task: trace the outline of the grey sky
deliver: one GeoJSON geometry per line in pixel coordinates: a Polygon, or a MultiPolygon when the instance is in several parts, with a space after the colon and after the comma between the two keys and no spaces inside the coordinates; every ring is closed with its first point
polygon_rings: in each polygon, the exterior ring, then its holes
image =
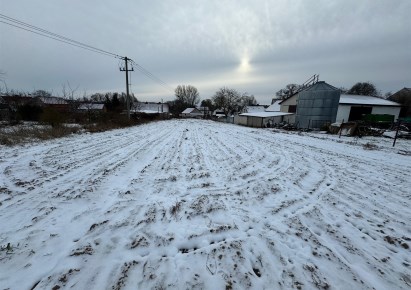
{"type": "MultiPolygon", "coordinates": [[[[198,88],[202,99],[211,97],[220,87],[225,86],[253,94],[260,103],[268,104],[277,91],[289,83],[302,83],[313,74],[320,74],[320,79],[338,87],[350,87],[358,81],[372,81],[383,93],[411,86],[411,0],[352,0],[336,1],[326,0],[276,1],[272,0],[230,1],[158,0],[154,1],[52,0],[0,0],[0,13],[79,41],[124,56],[128,56],[173,88],[180,84],[191,84],[198,88]]],[[[125,76],[118,70],[119,60],[70,46],[0,23],[0,70],[7,74],[3,76],[9,88],[27,91],[38,89],[52,90],[55,95],[61,94],[62,84],[68,82],[74,87],[79,86],[79,94],[110,91],[125,91],[125,76]]],[[[149,101],[170,100],[174,98],[172,89],[167,90],[137,71],[132,74],[132,91],[140,100],[149,101]]]]}

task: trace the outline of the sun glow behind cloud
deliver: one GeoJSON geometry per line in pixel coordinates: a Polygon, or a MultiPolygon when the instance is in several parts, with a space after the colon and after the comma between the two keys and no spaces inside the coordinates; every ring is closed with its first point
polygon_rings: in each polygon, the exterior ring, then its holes
{"type": "Polygon", "coordinates": [[[251,67],[249,57],[246,55],[244,55],[241,59],[240,65],[238,69],[239,72],[244,74],[247,73],[251,71],[251,67]]]}

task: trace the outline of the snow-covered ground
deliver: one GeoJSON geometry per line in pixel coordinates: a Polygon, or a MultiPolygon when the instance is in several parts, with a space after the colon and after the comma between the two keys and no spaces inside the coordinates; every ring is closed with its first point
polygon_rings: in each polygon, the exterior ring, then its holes
{"type": "Polygon", "coordinates": [[[137,127],[101,133],[80,135],[34,144],[0,148],[0,289],[411,289],[411,168],[410,141],[398,139],[396,147],[392,149],[392,140],[380,138],[354,138],[250,128],[199,120],[175,120],[153,123],[137,127]]]}

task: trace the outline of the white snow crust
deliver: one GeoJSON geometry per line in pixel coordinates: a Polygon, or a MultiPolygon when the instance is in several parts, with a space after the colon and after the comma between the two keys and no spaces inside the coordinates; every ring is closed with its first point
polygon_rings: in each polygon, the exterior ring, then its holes
{"type": "Polygon", "coordinates": [[[282,132],[271,129],[256,129],[203,120],[173,120],[153,123],[131,128],[93,134],[76,135],[40,143],[9,147],[0,146],[0,289],[407,289],[411,287],[411,199],[410,184],[411,161],[409,140],[399,140],[393,149],[391,139],[334,137],[322,134],[282,132]]]}

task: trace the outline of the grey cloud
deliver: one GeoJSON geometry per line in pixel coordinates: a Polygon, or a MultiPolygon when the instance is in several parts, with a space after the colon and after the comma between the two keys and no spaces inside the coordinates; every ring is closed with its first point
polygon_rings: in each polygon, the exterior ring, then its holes
{"type": "MultiPolygon", "coordinates": [[[[267,102],[274,93],[288,83],[302,82],[314,73],[319,73],[323,79],[337,86],[350,86],[358,81],[372,81],[382,91],[394,91],[410,84],[411,46],[410,18],[411,2],[407,0],[389,1],[376,0],[360,1],[268,1],[190,1],[186,0],[158,1],[61,1],[43,0],[41,4],[30,1],[1,0],[2,13],[106,50],[129,56],[167,83],[173,86],[182,83],[197,85],[202,97],[209,97],[222,85],[233,86],[240,90],[255,94],[260,102],[267,102]],[[238,74],[238,68],[242,59],[247,57],[250,61],[251,70],[246,74],[238,74]]],[[[115,60],[67,46],[12,28],[0,25],[1,36],[8,41],[0,44],[0,69],[6,71],[8,86],[29,91],[32,87],[58,90],[62,82],[68,81],[78,84],[89,92],[107,90],[124,90],[124,79],[115,60]]],[[[172,98],[173,91],[167,91],[136,71],[132,77],[133,91],[144,99],[172,98]]]]}

